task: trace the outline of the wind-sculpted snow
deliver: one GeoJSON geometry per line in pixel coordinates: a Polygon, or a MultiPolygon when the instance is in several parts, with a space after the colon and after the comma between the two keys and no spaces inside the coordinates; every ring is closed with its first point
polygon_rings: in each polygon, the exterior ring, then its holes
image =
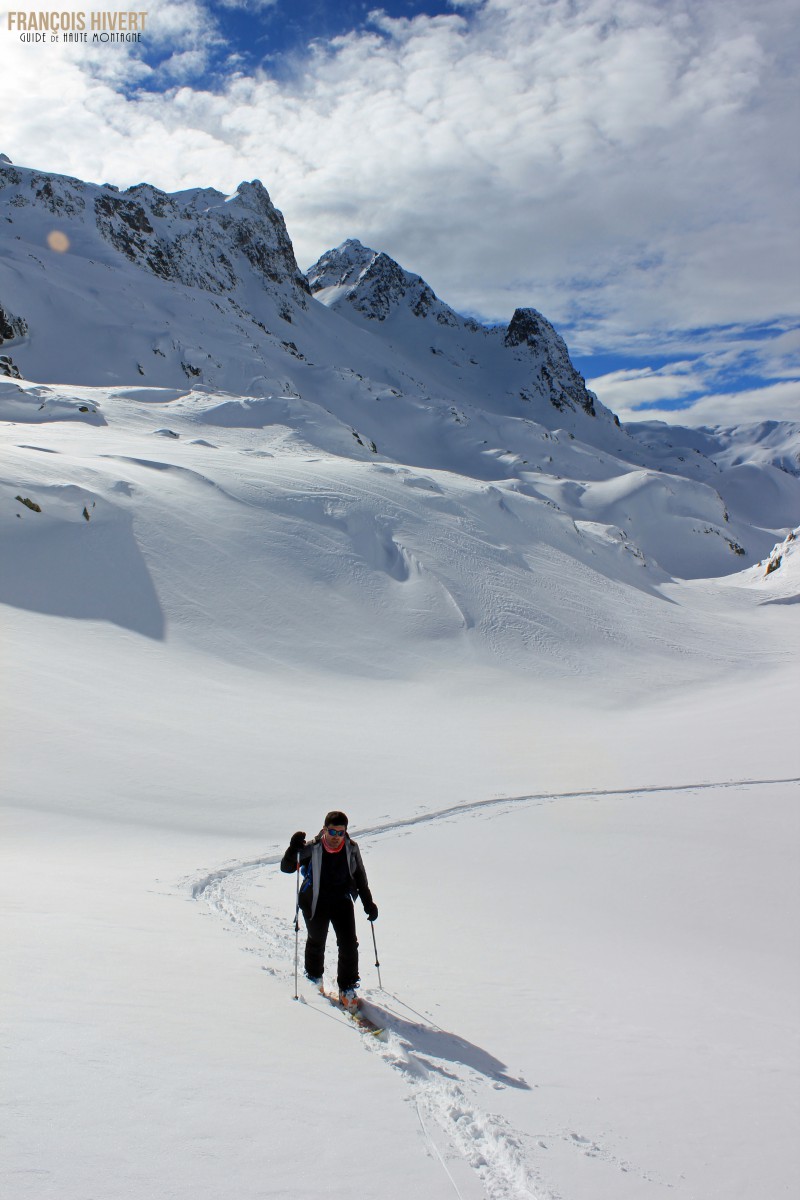
{"type": "Polygon", "coordinates": [[[99,398],[76,397],[47,387],[6,389],[0,392],[0,420],[13,423],[32,424],[47,424],[57,421],[79,421],[87,425],[100,426],[106,424],[99,398]]]}
{"type": "Polygon", "coordinates": [[[111,485],[108,497],[92,491],[89,487],[53,482],[64,476],[58,457],[43,447],[28,445],[19,447],[20,455],[6,458],[6,473],[0,476],[0,495],[5,513],[17,518],[3,521],[4,556],[7,568],[0,575],[0,603],[65,618],[107,621],[151,638],[161,639],[164,633],[164,616],[148,567],[136,540],[125,485],[116,484],[118,500],[112,498],[115,485],[111,485]],[[18,492],[18,480],[28,474],[23,463],[43,460],[35,484],[18,492]],[[27,492],[35,493],[37,510],[23,504],[27,492]]]}
{"type": "MultiPolygon", "coordinates": [[[[462,421],[433,403],[415,399],[412,435],[408,401],[392,396],[359,410],[350,401],[362,382],[324,373],[309,398],[287,393],[255,397],[226,395],[208,389],[64,388],[0,380],[0,416],[6,444],[4,527],[10,556],[0,600],[35,611],[107,620],[159,639],[173,631],[191,643],[242,661],[297,663],[391,675],[423,661],[461,661],[474,655],[522,673],[548,671],[570,678],[603,671],[608,658],[624,646],[645,679],[655,655],[669,679],[678,654],[694,646],[698,671],[728,660],[690,598],[670,590],[670,579],[730,574],[769,554],[781,531],[737,521],[714,483],[725,482],[706,459],[686,478],[625,460],[623,435],[619,454],[598,450],[569,432],[485,414],[462,421]],[[39,513],[20,507],[18,494],[39,504],[39,513]],[[325,611],[325,637],[319,635],[319,612],[325,611]],[[338,411],[324,404],[336,394],[338,411]]],[[[782,503],[800,482],[783,473],[782,503]]]]}
{"type": "MultiPolygon", "coordinates": [[[[0,379],[0,587],[8,700],[3,716],[4,835],[0,852],[14,919],[2,943],[12,979],[4,1102],[10,1151],[2,1180],[20,1200],[103,1195],[114,1178],[120,1200],[162,1195],[167,1177],[176,1196],[262,1198],[265,1178],[278,1195],[308,1195],[461,1196],[463,1200],[655,1200],[668,1188],[676,1197],[781,1195],[790,1190],[793,1080],[786,1039],[798,985],[787,958],[796,906],[797,537],[774,525],[766,487],[757,507],[758,464],[733,467],[748,494],[731,503],[725,471],[701,453],[656,455],[600,415],[560,413],[558,426],[439,395],[375,359],[376,373],[304,363],[287,351],[292,370],[263,377],[251,393],[188,385],[96,387],[0,379]],[[293,1003],[294,881],[275,867],[287,836],[339,806],[359,825],[377,903],[383,991],[375,988],[369,934],[361,936],[364,991],[387,1035],[369,1041],[306,985],[293,1003]]],[[[776,496],[788,506],[799,480],[770,466],[786,483],[776,496]]]]}

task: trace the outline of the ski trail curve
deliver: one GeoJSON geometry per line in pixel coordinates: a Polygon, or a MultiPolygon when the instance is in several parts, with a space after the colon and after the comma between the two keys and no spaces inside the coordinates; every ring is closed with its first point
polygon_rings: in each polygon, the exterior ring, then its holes
{"type": "MultiPolygon", "coordinates": [[[[528,1136],[513,1129],[503,1118],[486,1111],[478,1099],[487,1086],[529,1087],[525,1081],[509,1078],[503,1065],[478,1047],[469,1046],[397,997],[381,990],[369,1006],[386,1032],[381,1040],[361,1036],[364,1049],[377,1054],[401,1077],[409,1091],[429,1150],[441,1165],[456,1196],[471,1200],[478,1185],[487,1200],[554,1200],[525,1155],[528,1136]],[[474,1182],[468,1197],[460,1188],[430,1130],[436,1127],[442,1147],[472,1169],[468,1174],[474,1182]],[[479,1063],[478,1071],[469,1067],[470,1056],[479,1063]],[[470,1053],[453,1056],[453,1046],[470,1053]],[[400,1013],[394,1005],[400,1005],[407,1013],[400,1013]],[[454,1069],[460,1061],[467,1069],[454,1069]]],[[[282,901],[279,909],[261,897],[254,899],[248,891],[254,873],[281,862],[282,852],[273,852],[252,860],[227,863],[190,883],[191,895],[256,942],[264,971],[287,982],[293,974],[294,930],[282,901]]],[[[774,779],[701,781],[679,785],[648,785],[635,788],[610,788],[496,797],[419,813],[414,816],[357,829],[358,841],[491,809],[508,810],[525,805],[540,805],[576,799],[648,795],[800,783],[800,778],[774,779]]],[[[315,995],[301,999],[313,1007],[320,1003],[315,995]]]]}
{"type": "MultiPolygon", "coordinates": [[[[492,808],[513,807],[526,804],[552,803],[561,800],[670,793],[800,783],[800,777],[781,778],[708,781],[675,785],[647,785],[631,788],[588,789],[560,792],[532,793],[514,797],[502,796],[450,806],[437,810],[430,810],[416,816],[382,824],[356,828],[359,841],[399,830],[492,808]]],[[[282,851],[247,861],[236,861],[199,878],[190,886],[194,899],[208,899],[205,893],[230,875],[243,871],[281,863],[282,851]]]]}

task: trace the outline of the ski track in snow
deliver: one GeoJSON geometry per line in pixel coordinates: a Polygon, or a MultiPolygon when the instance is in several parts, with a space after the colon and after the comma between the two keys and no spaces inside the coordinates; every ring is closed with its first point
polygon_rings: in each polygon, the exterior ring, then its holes
{"type": "MultiPolygon", "coordinates": [[[[489,1069],[471,1068],[468,1063],[435,1054],[436,1044],[461,1041],[389,991],[378,990],[379,1003],[367,1002],[385,1030],[380,1039],[361,1033],[364,1049],[376,1054],[402,1076],[416,1110],[424,1140],[432,1156],[439,1161],[455,1195],[464,1200],[471,1200],[479,1194],[455,1178],[448,1165],[456,1155],[472,1169],[487,1200],[558,1200],[557,1195],[545,1187],[531,1163],[531,1152],[557,1140],[583,1155],[603,1161],[622,1172],[639,1176],[643,1181],[670,1189],[673,1184],[611,1154],[595,1141],[569,1129],[535,1136],[514,1130],[505,1119],[484,1110],[476,1095],[488,1087],[529,1087],[525,1081],[510,1078],[501,1064],[486,1054],[489,1069]]],[[[249,861],[230,863],[192,882],[191,897],[206,903],[212,912],[256,939],[257,945],[246,948],[267,960],[262,968],[274,977],[293,982],[294,928],[285,913],[245,895],[253,872],[281,863],[282,851],[249,861]]],[[[403,829],[496,809],[502,810],[574,799],[595,799],[800,783],[800,778],[732,780],[671,785],[599,789],[493,798],[421,813],[413,817],[358,829],[359,842],[403,829]]],[[[332,1016],[326,1000],[301,996],[299,1001],[332,1016]]],[[[340,1022],[351,1024],[343,1014],[340,1022]]]]}

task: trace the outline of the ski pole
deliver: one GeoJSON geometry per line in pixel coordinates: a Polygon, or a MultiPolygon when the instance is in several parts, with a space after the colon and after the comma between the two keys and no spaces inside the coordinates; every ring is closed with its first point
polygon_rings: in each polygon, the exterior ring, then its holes
{"type": "Polygon", "coordinates": [[[382,986],[380,970],[380,964],[378,958],[376,939],[375,933],[374,922],[370,921],[372,932],[372,936],[375,953],[375,965],[378,971],[379,988],[382,990],[382,986]]]}
{"type": "Polygon", "coordinates": [[[295,933],[295,961],[294,965],[295,983],[295,989],[294,997],[295,1001],[299,998],[298,977],[299,939],[299,902],[300,880],[300,856],[298,850],[297,859],[296,882],[296,903],[294,923],[295,933]]]}

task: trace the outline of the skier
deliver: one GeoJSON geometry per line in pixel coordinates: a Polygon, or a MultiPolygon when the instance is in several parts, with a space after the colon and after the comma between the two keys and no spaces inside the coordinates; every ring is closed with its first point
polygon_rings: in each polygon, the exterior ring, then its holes
{"type": "Polygon", "coordinates": [[[291,873],[299,869],[304,877],[299,893],[299,904],[307,929],[304,964],[307,978],[318,987],[322,988],[325,946],[329,928],[332,923],[337,939],[339,1001],[345,1008],[355,1009],[358,1003],[356,991],[359,981],[358,953],[353,902],[358,895],[369,921],[376,921],[379,911],[372,897],[359,848],[347,832],[348,818],[342,811],[334,810],[326,815],[323,828],[311,842],[307,843],[305,832],[295,832],[280,864],[282,872],[291,873]]]}

